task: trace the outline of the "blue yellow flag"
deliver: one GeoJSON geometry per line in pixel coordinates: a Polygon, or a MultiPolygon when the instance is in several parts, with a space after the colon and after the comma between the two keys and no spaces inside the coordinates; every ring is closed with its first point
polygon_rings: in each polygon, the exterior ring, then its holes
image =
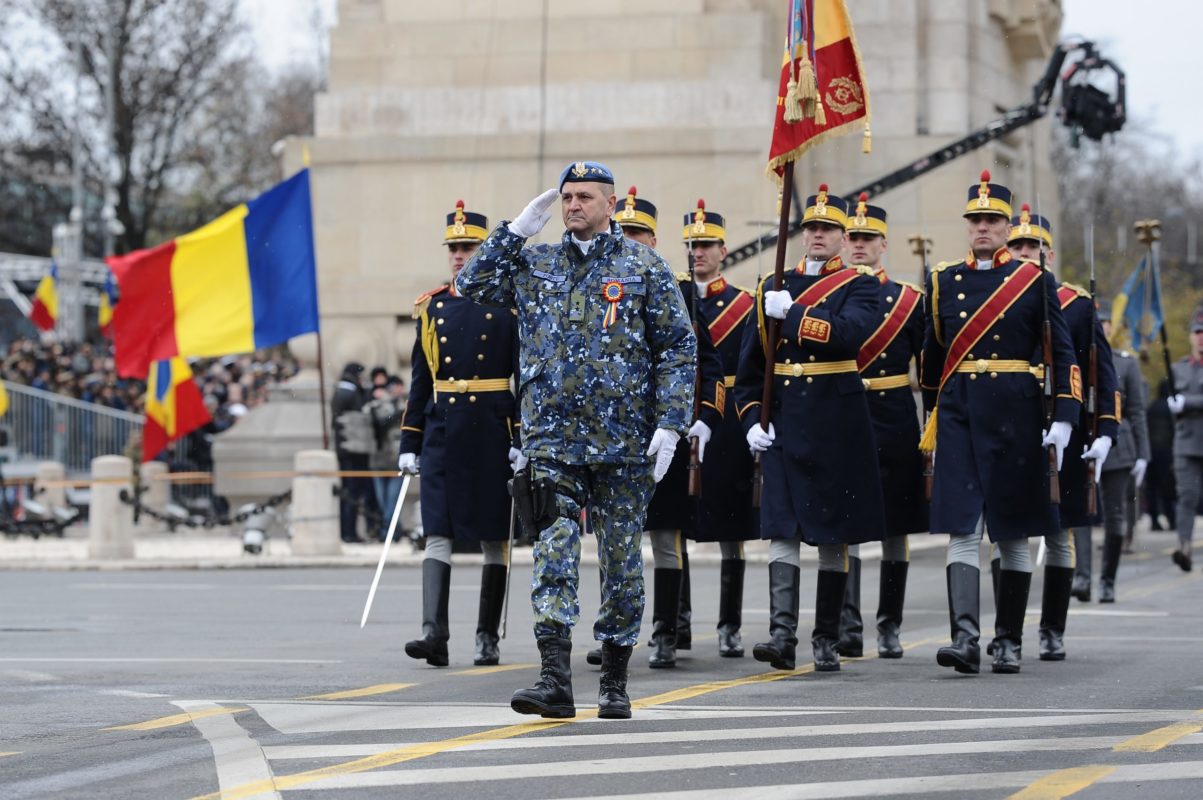
{"type": "Polygon", "coordinates": [[[1143,351],[1149,342],[1157,336],[1164,321],[1159,271],[1155,262],[1150,269],[1150,258],[1143,258],[1127,279],[1113,303],[1113,320],[1122,320],[1130,336],[1132,348],[1138,352],[1143,351]]]}
{"type": "Polygon", "coordinates": [[[185,359],[178,357],[154,362],[148,375],[145,413],[146,417],[143,432],[143,461],[153,460],[167,445],[209,422],[212,418],[204,404],[199,388],[193,379],[193,374],[185,359]]]}
{"type": "Polygon", "coordinates": [[[113,310],[117,300],[117,290],[112,272],[110,270],[106,272],[105,282],[99,296],[98,311],[99,328],[102,335],[112,338],[111,325],[113,314],[113,310]]]}

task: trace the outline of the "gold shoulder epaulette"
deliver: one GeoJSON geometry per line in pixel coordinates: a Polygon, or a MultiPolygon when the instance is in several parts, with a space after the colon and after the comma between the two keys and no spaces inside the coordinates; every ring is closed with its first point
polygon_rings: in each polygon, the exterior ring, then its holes
{"type": "Polygon", "coordinates": [[[924,292],[923,288],[915,284],[905,281],[894,279],[896,283],[911,289],[917,292],[922,295],[924,292]]]}
{"type": "Polygon", "coordinates": [[[1062,282],[1062,286],[1070,289],[1076,293],[1079,297],[1090,298],[1090,294],[1088,290],[1078,285],[1067,282],[1062,282]]]}
{"type": "Polygon", "coordinates": [[[938,272],[950,267],[952,267],[964,264],[964,260],[953,260],[951,261],[941,261],[932,268],[931,272],[938,272]]]}
{"type": "Polygon", "coordinates": [[[413,316],[417,317],[433,297],[448,288],[446,285],[435,288],[425,293],[416,298],[414,302],[414,311],[413,316]]]}

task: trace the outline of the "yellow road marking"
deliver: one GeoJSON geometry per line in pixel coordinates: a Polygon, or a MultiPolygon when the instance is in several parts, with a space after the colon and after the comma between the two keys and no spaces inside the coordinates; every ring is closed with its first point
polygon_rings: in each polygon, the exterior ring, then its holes
{"type": "Polygon", "coordinates": [[[1112,749],[1116,752],[1126,752],[1149,753],[1158,751],[1180,739],[1203,730],[1203,724],[1183,722],[1163,727],[1120,743],[1112,749]]]}
{"type": "Polygon", "coordinates": [[[461,670],[448,673],[453,676],[473,676],[490,674],[522,669],[533,668],[540,666],[535,664],[520,664],[510,664],[476,667],[461,670]]]}
{"type": "Polygon", "coordinates": [[[386,683],[365,687],[360,689],[346,690],[297,698],[301,700],[334,700],[347,699],[391,693],[417,685],[412,683],[386,683]]]}
{"type": "Polygon", "coordinates": [[[248,708],[223,708],[177,714],[143,722],[105,728],[102,730],[113,731],[123,730],[140,731],[154,730],[187,724],[196,719],[227,714],[234,714],[249,710],[248,708]]]}
{"type": "Polygon", "coordinates": [[[1088,765],[1057,771],[1038,779],[1023,789],[1009,796],[1007,800],[1059,800],[1070,796],[1084,789],[1115,771],[1115,767],[1096,765],[1088,765]]]}
{"type": "Polygon", "coordinates": [[[5,757],[18,755],[23,751],[10,751],[6,752],[0,752],[0,757],[5,757]]]}

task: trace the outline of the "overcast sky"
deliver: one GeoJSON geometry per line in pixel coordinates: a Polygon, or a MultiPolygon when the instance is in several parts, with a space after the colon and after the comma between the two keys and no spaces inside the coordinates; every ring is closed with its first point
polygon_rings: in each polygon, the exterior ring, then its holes
{"type": "MultiPolygon", "coordinates": [[[[1193,0],[1147,0],[1143,4],[1126,0],[1063,0],[1064,13],[1063,37],[1079,34],[1096,41],[1106,55],[1127,72],[1129,117],[1172,141],[1182,155],[1203,158],[1203,107],[1201,86],[1203,74],[1203,4],[1193,0]]],[[[316,59],[317,47],[312,19],[315,8],[329,25],[335,19],[337,0],[241,0],[246,16],[254,28],[264,61],[276,68],[296,59],[311,62],[316,59]]]]}

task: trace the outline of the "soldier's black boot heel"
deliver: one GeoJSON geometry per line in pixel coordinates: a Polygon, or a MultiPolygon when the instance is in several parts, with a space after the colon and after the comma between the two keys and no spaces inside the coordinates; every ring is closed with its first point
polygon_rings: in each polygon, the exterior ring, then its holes
{"type": "Polygon", "coordinates": [[[753,657],[758,661],[768,663],[776,669],[793,670],[795,666],[800,585],[800,568],[783,562],[773,562],[769,564],[770,582],[770,641],[753,645],[753,657]]]}
{"type": "Polygon", "coordinates": [[[941,666],[954,668],[958,672],[966,674],[977,674],[980,670],[979,628],[980,584],[980,569],[967,564],[955,563],[946,567],[946,574],[952,644],[938,649],[936,662],[941,666]]]}
{"type": "Polygon", "coordinates": [[[993,672],[1003,674],[1014,674],[1020,671],[1023,620],[1025,616],[1032,574],[1010,570],[1002,570],[1000,574],[998,605],[996,613],[994,648],[993,672]]]}
{"type": "Polygon", "coordinates": [[[627,719],[631,717],[631,705],[626,689],[629,659],[632,651],[632,646],[621,646],[605,641],[602,645],[602,667],[600,680],[598,705],[599,709],[598,716],[603,719],[627,719]]]}
{"type": "Polygon", "coordinates": [[[861,657],[863,653],[863,622],[860,605],[861,595],[860,591],[861,559],[856,557],[850,557],[848,562],[849,566],[840,617],[838,639],[835,651],[838,655],[848,657],[861,657]]]}
{"type": "Polygon", "coordinates": [[[485,564],[482,569],[481,587],[474,664],[478,666],[497,665],[499,661],[499,626],[504,598],[507,567],[500,564],[485,564]]]}
{"type": "Polygon", "coordinates": [[[816,672],[832,672],[840,670],[840,657],[837,651],[840,638],[840,620],[845,601],[845,595],[848,573],[819,570],[817,578],[815,624],[812,634],[812,648],[815,668],[816,672]]]}
{"type": "Polygon", "coordinates": [[[741,636],[743,591],[746,563],[743,559],[723,559],[720,565],[720,590],[718,630],[719,653],[721,657],[744,657],[741,636]]]}
{"type": "Polygon", "coordinates": [[[451,566],[435,559],[428,558],[423,561],[423,607],[422,638],[405,643],[405,653],[412,658],[425,661],[432,666],[448,666],[449,660],[447,643],[449,638],[448,617],[448,608],[451,566]]]}
{"type": "Polygon", "coordinates": [[[903,657],[903,649],[900,642],[900,634],[909,565],[906,561],[885,561],[881,564],[879,596],[879,606],[877,614],[878,646],[878,657],[889,659],[898,659],[903,657]]]}
{"type": "Polygon", "coordinates": [[[511,707],[516,713],[537,715],[547,718],[573,718],[576,714],[571,685],[571,640],[566,638],[544,637],[537,640],[542,662],[540,677],[533,687],[516,691],[511,698],[511,707]]]}
{"type": "Polygon", "coordinates": [[[649,644],[651,649],[648,664],[650,668],[670,668],[676,666],[677,633],[676,629],[679,609],[682,569],[656,568],[654,572],[653,631],[649,644]]]}
{"type": "Polygon", "coordinates": [[[1057,661],[1064,660],[1066,656],[1063,640],[1065,630],[1072,583],[1074,579],[1074,568],[1046,566],[1045,570],[1042,599],[1042,610],[1039,631],[1040,642],[1039,651],[1039,659],[1045,661],[1057,661]]]}
{"type": "Polygon", "coordinates": [[[681,548],[681,583],[678,616],[676,626],[676,649],[686,651],[691,650],[692,640],[692,615],[689,561],[684,537],[682,537],[681,548]]]}
{"type": "Polygon", "coordinates": [[[1103,544],[1103,552],[1099,593],[1099,603],[1115,603],[1115,590],[1114,586],[1123,547],[1123,538],[1119,536],[1105,536],[1103,544]]]}

